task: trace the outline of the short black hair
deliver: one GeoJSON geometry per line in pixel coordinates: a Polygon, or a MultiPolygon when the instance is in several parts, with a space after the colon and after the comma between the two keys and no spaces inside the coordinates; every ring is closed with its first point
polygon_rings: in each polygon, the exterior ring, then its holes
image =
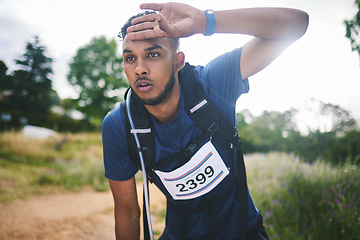
{"type": "Polygon", "coordinates": [[[146,15],[152,14],[156,14],[156,12],[154,11],[146,11],[139,13],[130,17],[121,29],[121,30],[118,35],[119,38],[123,40],[124,40],[127,33],[127,31],[128,27],[132,26],[131,21],[136,18],[146,15]]]}
{"type": "MultiPolygon", "coordinates": [[[[131,21],[136,18],[139,17],[146,15],[152,14],[156,14],[156,12],[154,11],[146,11],[139,13],[129,18],[122,28],[118,35],[118,38],[119,36],[120,40],[124,40],[126,35],[127,35],[127,31],[128,27],[132,26],[131,21]]],[[[179,48],[179,38],[170,38],[173,40],[171,41],[173,46],[172,46],[175,51],[176,52],[179,48]]]]}

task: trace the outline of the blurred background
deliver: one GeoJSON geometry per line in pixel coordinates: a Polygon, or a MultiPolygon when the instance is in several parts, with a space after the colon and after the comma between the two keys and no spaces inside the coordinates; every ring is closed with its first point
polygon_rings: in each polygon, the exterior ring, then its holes
{"type": "MultiPolygon", "coordinates": [[[[0,226],[0,239],[113,239],[112,200],[107,181],[103,175],[101,133],[101,121],[108,111],[121,101],[128,84],[122,68],[121,43],[117,35],[125,21],[140,10],[141,1],[96,0],[0,0],[0,226]]],[[[359,191],[360,135],[359,125],[360,117],[360,36],[360,0],[275,0],[179,1],[203,9],[220,9],[258,7],[291,7],[306,11],[310,17],[308,32],[290,47],[267,68],[250,78],[250,92],[240,97],[237,106],[237,125],[242,139],[252,194],[259,208],[264,210],[265,222],[272,239],[360,239],[359,191]]],[[[181,40],[180,49],[185,53],[187,61],[194,65],[203,65],[218,55],[242,46],[249,40],[250,36],[223,34],[205,37],[200,34],[181,40]]],[[[161,233],[165,217],[164,200],[160,197],[154,201],[153,210],[157,234],[161,233]]]]}

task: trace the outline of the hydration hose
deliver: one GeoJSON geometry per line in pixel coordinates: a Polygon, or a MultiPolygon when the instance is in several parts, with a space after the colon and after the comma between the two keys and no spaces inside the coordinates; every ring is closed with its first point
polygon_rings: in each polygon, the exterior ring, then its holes
{"type": "MultiPolygon", "coordinates": [[[[129,89],[126,104],[127,113],[130,124],[135,140],[138,150],[141,165],[142,173],[144,188],[144,192],[147,193],[148,191],[148,185],[146,171],[143,157],[140,144],[131,115],[130,106],[130,102],[132,91],[133,90],[129,89]]],[[[149,198],[148,194],[144,194],[145,196],[144,200],[145,200],[146,215],[147,219],[148,226],[150,238],[152,240],[154,240],[152,225],[151,219],[149,202],[149,198]]]]}

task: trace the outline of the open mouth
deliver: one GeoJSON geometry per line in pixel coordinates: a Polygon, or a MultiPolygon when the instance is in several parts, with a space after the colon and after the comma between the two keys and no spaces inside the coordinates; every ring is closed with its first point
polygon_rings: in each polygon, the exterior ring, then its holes
{"type": "Polygon", "coordinates": [[[142,81],[143,82],[139,82],[136,86],[138,87],[136,88],[140,90],[139,91],[145,92],[150,90],[153,85],[148,82],[142,81]]]}

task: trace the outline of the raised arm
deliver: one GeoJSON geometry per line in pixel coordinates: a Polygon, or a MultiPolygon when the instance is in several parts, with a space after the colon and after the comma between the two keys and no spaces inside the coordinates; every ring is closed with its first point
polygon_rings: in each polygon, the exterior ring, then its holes
{"type": "MultiPolygon", "coordinates": [[[[306,32],[309,18],[307,14],[300,10],[285,8],[249,8],[245,9],[239,9],[215,11],[215,33],[225,33],[244,34],[254,36],[254,38],[244,45],[241,62],[241,69],[242,77],[246,78],[254,74],[262,69],[272,62],[277,56],[293,42],[299,38],[306,32]]],[[[199,33],[205,33],[206,25],[206,16],[204,11],[198,9],[185,4],[177,3],[156,4],[150,3],[139,6],[143,9],[150,9],[160,12],[157,14],[147,15],[137,18],[132,21],[133,26],[128,28],[128,37],[133,40],[140,40],[149,38],[164,37],[172,37],[176,38],[187,37],[199,33]]]]}
{"type": "Polygon", "coordinates": [[[110,187],[113,194],[115,205],[115,228],[116,240],[125,240],[132,239],[136,240],[140,239],[140,211],[137,198],[136,186],[134,177],[127,181],[117,181],[109,180],[110,187]]]}

